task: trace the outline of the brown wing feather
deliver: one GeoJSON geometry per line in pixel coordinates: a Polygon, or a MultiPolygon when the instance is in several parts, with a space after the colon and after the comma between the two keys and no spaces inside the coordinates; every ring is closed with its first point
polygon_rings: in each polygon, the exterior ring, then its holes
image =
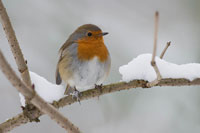
{"type": "Polygon", "coordinates": [[[62,78],[61,80],[60,74],[57,66],[56,73],[56,84],[59,85],[62,83],[62,78]]]}
{"type": "Polygon", "coordinates": [[[60,61],[63,59],[63,52],[65,49],[66,48],[72,44],[74,43],[74,42],[70,40],[70,37],[62,46],[59,51],[60,55],[60,57],[57,65],[56,72],[56,77],[55,75],[56,79],[56,84],[59,85],[62,83],[62,80],[60,75],[58,66],[60,61]]]}

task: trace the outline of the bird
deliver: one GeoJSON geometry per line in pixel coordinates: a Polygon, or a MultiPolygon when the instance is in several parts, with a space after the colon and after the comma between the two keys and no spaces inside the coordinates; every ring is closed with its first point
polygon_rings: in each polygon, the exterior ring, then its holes
{"type": "Polygon", "coordinates": [[[111,60],[109,52],[105,44],[104,45],[104,41],[103,37],[109,33],[107,32],[102,32],[102,30],[97,26],[93,24],[84,24],[76,29],[69,37],[59,50],[59,53],[60,57],[57,64],[56,73],[56,84],[59,85],[64,81],[66,84],[66,89],[64,93],[66,95],[73,92],[78,92],[79,94],[79,90],[83,90],[90,89],[96,87],[102,88],[102,84],[108,75],[110,71],[111,64],[111,60]]]}

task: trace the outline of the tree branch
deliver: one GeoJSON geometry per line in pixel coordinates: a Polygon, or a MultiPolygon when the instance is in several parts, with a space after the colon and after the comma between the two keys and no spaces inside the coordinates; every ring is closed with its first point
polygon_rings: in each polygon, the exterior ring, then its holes
{"type": "Polygon", "coordinates": [[[5,8],[2,2],[2,0],[0,0],[0,20],[4,30],[9,43],[14,57],[20,73],[23,81],[24,81],[26,85],[31,86],[31,82],[29,73],[27,65],[22,53],[17,39],[15,33],[13,29],[9,18],[5,8]]]}
{"type": "MultiPolygon", "coordinates": [[[[75,126],[66,118],[60,113],[58,112],[56,108],[55,108],[50,104],[49,104],[43,100],[40,96],[36,94],[35,90],[29,86],[28,86],[21,81],[12,69],[8,63],[5,59],[3,55],[0,50],[0,67],[2,70],[2,71],[7,78],[16,89],[20,92],[28,99],[30,99],[30,102],[35,106],[42,112],[46,114],[47,114],[60,125],[64,128],[70,133],[80,133],[79,129],[75,126]]],[[[5,128],[1,128],[0,132],[5,132],[9,130],[5,130],[5,128]]]]}
{"type": "MultiPolygon", "coordinates": [[[[97,97],[119,91],[123,90],[127,90],[133,88],[144,88],[148,87],[145,85],[149,82],[142,80],[134,80],[130,82],[129,83],[123,82],[116,83],[103,86],[101,90],[97,88],[92,89],[81,92],[80,93],[80,101],[87,100],[92,98],[97,97]]],[[[177,79],[167,78],[169,79],[161,79],[158,84],[154,85],[157,86],[183,86],[200,85],[200,78],[194,79],[196,80],[190,81],[188,80],[183,78],[177,79]]],[[[16,116],[12,118],[1,124],[0,125],[0,129],[9,130],[10,130],[23,124],[25,124],[29,122],[29,121],[23,113],[21,113],[16,116]]],[[[71,95],[70,95],[63,98],[58,101],[55,101],[51,104],[55,107],[58,108],[73,104],[74,103],[78,102],[77,101],[76,99],[73,99],[71,95]]],[[[39,117],[43,114],[37,109],[33,109],[31,112],[34,117],[35,115],[35,118],[39,117]]]]}
{"type": "MultiPolygon", "coordinates": [[[[6,61],[0,51],[0,66],[7,77],[14,86],[27,97],[31,98],[30,102],[34,104],[38,108],[34,108],[28,111],[36,118],[40,117],[44,113],[48,114],[51,118],[55,120],[66,129],[76,132],[80,132],[77,127],[76,127],[68,120],[53,108],[53,106],[57,108],[63,107],[77,102],[77,100],[73,99],[71,95],[63,98],[58,101],[53,101],[52,106],[47,103],[41,98],[36,94],[33,88],[31,88],[31,82],[29,74],[28,68],[25,62],[13,29],[5,9],[1,0],[0,1],[0,20],[2,24],[11,47],[12,52],[14,56],[19,70],[21,74],[22,78],[26,85],[19,79],[11,68],[6,61]]],[[[155,19],[154,47],[152,58],[152,62],[151,63],[155,70],[157,75],[157,82],[152,84],[148,86],[149,82],[142,80],[134,80],[128,83],[122,82],[112,84],[103,86],[101,90],[97,88],[92,89],[81,92],[80,97],[80,101],[86,100],[94,97],[98,97],[102,95],[112,93],[117,91],[126,90],[133,88],[137,88],[141,87],[143,88],[155,86],[183,86],[196,85],[200,85],[200,77],[192,81],[187,80],[182,78],[178,79],[174,79],[170,78],[166,79],[161,79],[161,75],[159,76],[160,73],[155,62],[156,48],[157,43],[158,21],[158,12],[156,12],[155,19]]],[[[20,125],[30,122],[30,119],[23,112],[1,124],[0,125],[0,133],[3,133],[11,130],[20,125]]]]}

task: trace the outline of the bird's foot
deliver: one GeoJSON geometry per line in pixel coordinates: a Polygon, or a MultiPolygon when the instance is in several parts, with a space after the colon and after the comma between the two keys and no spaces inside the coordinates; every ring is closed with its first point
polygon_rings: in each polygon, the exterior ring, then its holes
{"type": "Polygon", "coordinates": [[[79,103],[80,105],[80,98],[81,94],[75,87],[74,90],[71,94],[73,99],[76,99],[79,103]]]}
{"type": "Polygon", "coordinates": [[[102,92],[102,90],[103,84],[98,85],[96,84],[95,83],[95,88],[100,90],[101,94],[102,92]]]}
{"type": "MultiPolygon", "coordinates": [[[[98,85],[96,84],[95,83],[95,88],[99,90],[100,92],[101,94],[102,92],[102,90],[103,84],[98,85]]],[[[99,101],[99,97],[98,95],[98,99],[99,101]]]]}

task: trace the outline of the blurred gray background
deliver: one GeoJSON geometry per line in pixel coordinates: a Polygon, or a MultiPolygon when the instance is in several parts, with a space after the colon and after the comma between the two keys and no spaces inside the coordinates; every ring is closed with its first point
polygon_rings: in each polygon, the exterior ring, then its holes
{"type": "MultiPolygon", "coordinates": [[[[153,44],[154,13],[157,9],[160,14],[158,44],[159,44],[157,53],[159,56],[167,41],[171,41],[172,43],[165,56],[165,60],[175,63],[180,64],[195,62],[200,63],[200,55],[199,51],[200,47],[200,0],[100,0],[61,0],[57,1],[53,0],[3,0],[11,20],[25,58],[28,60],[28,65],[30,70],[39,74],[51,82],[55,82],[54,76],[58,57],[58,50],[72,32],[79,26],[83,24],[90,23],[97,24],[103,31],[107,31],[111,34],[105,37],[105,42],[110,52],[112,60],[111,72],[105,84],[117,82],[121,79],[118,69],[121,65],[126,64],[136,56],[143,53],[151,53],[153,44]]],[[[59,110],[67,117],[85,133],[182,133],[200,133],[200,91],[199,87],[154,87],[156,88],[144,89],[138,88],[106,95],[101,97],[81,102],[81,106],[77,103],[59,110]]],[[[20,103],[18,93],[10,84],[0,71],[0,122],[4,122],[5,120],[14,116],[21,112],[20,103]]],[[[51,133],[63,133],[66,131],[59,127],[56,123],[46,116],[42,116],[40,124],[34,123],[30,123],[14,129],[10,133],[33,133],[37,132],[44,133],[46,132],[51,133]]],[[[13,68],[17,71],[17,68],[1,25],[0,27],[0,48],[13,68]]]]}

